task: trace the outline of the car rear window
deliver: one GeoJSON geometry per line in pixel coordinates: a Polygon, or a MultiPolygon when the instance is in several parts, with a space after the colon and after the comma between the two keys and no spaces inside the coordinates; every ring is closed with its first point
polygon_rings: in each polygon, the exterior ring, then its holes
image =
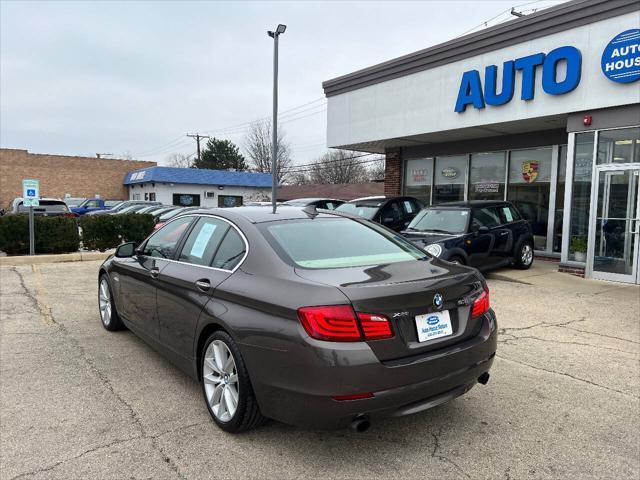
{"type": "Polygon", "coordinates": [[[379,207],[374,205],[368,204],[348,203],[344,203],[335,209],[338,211],[343,212],[369,219],[373,218],[377,212],[379,207]]]}
{"type": "Polygon", "coordinates": [[[364,225],[357,221],[345,218],[317,218],[312,220],[290,221],[274,224],[263,227],[268,239],[273,239],[278,253],[298,266],[306,268],[317,269],[349,267],[384,264],[420,260],[427,258],[426,254],[400,237],[380,228],[364,225]]]}
{"type": "MultiPolygon", "coordinates": [[[[59,201],[40,200],[39,206],[33,208],[35,212],[58,213],[66,213],[70,211],[66,203],[59,201]]],[[[29,208],[22,203],[18,204],[18,213],[29,213],[29,208]]]]}

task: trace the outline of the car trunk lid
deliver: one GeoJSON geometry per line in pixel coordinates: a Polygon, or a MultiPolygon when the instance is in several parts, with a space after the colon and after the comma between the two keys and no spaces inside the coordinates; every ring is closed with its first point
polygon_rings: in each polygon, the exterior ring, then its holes
{"type": "Polygon", "coordinates": [[[482,292],[483,284],[475,270],[430,258],[426,260],[393,263],[380,265],[331,269],[308,269],[296,268],[297,275],[306,279],[333,286],[341,290],[350,301],[355,311],[385,315],[389,318],[395,334],[393,338],[369,341],[369,345],[381,361],[397,359],[429,352],[461,342],[477,334],[480,326],[469,320],[472,301],[482,292]],[[450,335],[421,342],[419,342],[415,316],[448,310],[453,331],[450,335]],[[434,304],[435,294],[442,295],[444,302],[440,308],[434,304]]]}

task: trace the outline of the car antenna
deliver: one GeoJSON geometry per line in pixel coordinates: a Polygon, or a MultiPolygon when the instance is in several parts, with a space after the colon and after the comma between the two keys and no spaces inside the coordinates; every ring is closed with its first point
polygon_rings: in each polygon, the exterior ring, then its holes
{"type": "Polygon", "coordinates": [[[309,218],[313,220],[319,214],[317,210],[315,205],[311,204],[312,205],[308,205],[304,208],[302,210],[309,218]]]}

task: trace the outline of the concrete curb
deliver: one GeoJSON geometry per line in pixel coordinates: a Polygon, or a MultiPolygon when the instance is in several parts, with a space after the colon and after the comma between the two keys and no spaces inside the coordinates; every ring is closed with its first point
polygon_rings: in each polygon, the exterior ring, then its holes
{"type": "Polygon", "coordinates": [[[110,250],[105,252],[79,252],[64,254],[55,254],[28,256],[29,255],[19,256],[8,256],[0,257],[0,266],[12,266],[36,264],[69,262],[88,261],[96,261],[103,260],[113,253],[114,250],[110,250]]]}

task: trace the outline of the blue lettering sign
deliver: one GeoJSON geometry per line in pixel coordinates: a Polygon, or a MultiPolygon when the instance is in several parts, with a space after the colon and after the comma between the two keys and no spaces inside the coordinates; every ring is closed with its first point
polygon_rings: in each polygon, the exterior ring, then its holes
{"type": "Polygon", "coordinates": [[[565,46],[553,50],[548,53],[544,61],[542,82],[543,90],[547,93],[553,95],[559,95],[567,93],[575,89],[579,84],[581,77],[581,53],[577,48],[570,46],[565,46]],[[557,81],[557,64],[562,61],[566,62],[566,75],[564,80],[560,82],[557,81]]]}
{"type": "Polygon", "coordinates": [[[475,108],[480,109],[484,108],[484,102],[482,94],[482,86],[478,70],[472,70],[464,73],[462,78],[455,109],[456,112],[464,112],[467,105],[473,105],[475,108]]]}
{"type": "MultiPolygon", "coordinates": [[[[539,53],[504,62],[502,74],[502,85],[498,94],[498,66],[490,65],[485,68],[483,89],[478,70],[471,70],[463,73],[456,103],[454,110],[459,113],[465,112],[467,105],[472,105],[477,109],[484,109],[486,104],[492,106],[498,106],[503,105],[511,101],[514,95],[516,71],[521,72],[521,87],[520,98],[524,101],[531,101],[535,95],[536,73],[538,67],[542,65],[542,85],[545,92],[551,95],[559,95],[571,92],[580,84],[582,58],[579,50],[571,46],[564,46],[553,50],[547,54],[539,53]],[[566,68],[566,73],[563,80],[558,80],[558,74],[559,64],[564,64],[566,68]]],[[[638,70],[640,74],[640,59],[638,70]]]]}
{"type": "Polygon", "coordinates": [[[515,75],[515,61],[508,61],[503,63],[502,85],[500,94],[497,94],[497,76],[498,68],[494,65],[487,66],[485,69],[485,79],[484,98],[487,105],[498,106],[508,103],[512,98],[514,93],[515,75]]]}
{"type": "Polygon", "coordinates": [[[603,52],[601,60],[601,67],[605,76],[611,80],[618,83],[630,83],[640,79],[640,29],[637,28],[624,31],[611,40],[603,52]]]}

